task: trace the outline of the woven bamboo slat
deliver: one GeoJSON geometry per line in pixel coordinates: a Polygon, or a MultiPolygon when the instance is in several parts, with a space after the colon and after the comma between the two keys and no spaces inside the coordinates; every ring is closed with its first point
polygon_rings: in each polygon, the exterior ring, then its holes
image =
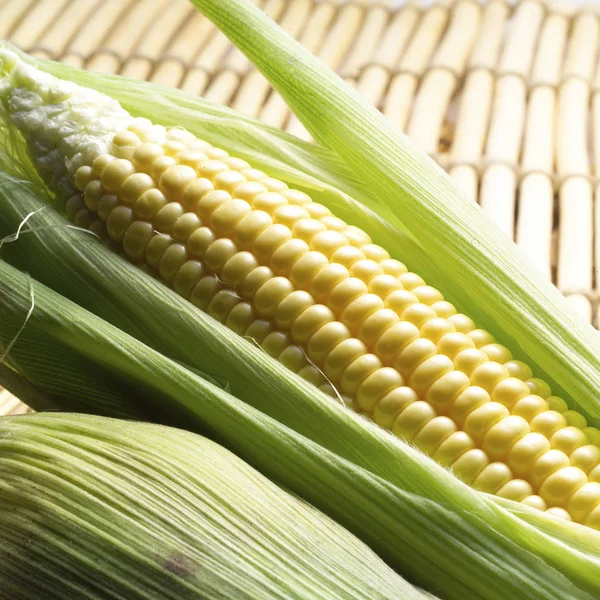
{"type": "MultiPolygon", "coordinates": [[[[432,3],[410,0],[400,4],[394,0],[252,0],[294,37],[336,71],[368,101],[381,110],[398,130],[403,131],[444,166],[457,184],[514,240],[543,274],[552,279],[583,317],[599,325],[596,269],[600,258],[600,212],[593,207],[600,198],[600,114],[599,13],[587,6],[541,0],[436,0],[432,3]]],[[[185,0],[0,0],[0,34],[25,50],[78,67],[125,75],[183,89],[236,109],[303,138],[311,138],[280,97],[237,49],[185,0]]]]}

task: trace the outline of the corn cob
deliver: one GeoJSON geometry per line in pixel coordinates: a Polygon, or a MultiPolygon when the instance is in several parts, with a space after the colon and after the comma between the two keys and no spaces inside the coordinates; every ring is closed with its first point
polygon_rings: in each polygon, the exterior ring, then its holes
{"type": "Polygon", "coordinates": [[[26,139],[32,158],[45,181],[64,205],[67,216],[79,227],[85,227],[237,333],[251,339],[293,371],[434,458],[471,486],[600,529],[600,431],[591,427],[524,364],[461,313],[437,291],[378,246],[361,229],[349,226],[304,194],[178,128],[168,130],[143,119],[134,118],[109,97],[41,73],[19,61],[11,52],[1,51],[5,74],[0,90],[6,112],[26,139]]]}

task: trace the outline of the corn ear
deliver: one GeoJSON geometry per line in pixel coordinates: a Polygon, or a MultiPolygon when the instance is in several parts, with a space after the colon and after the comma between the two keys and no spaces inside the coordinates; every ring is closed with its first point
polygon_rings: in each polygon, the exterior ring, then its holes
{"type": "Polygon", "coordinates": [[[557,289],[529,264],[510,240],[484,216],[478,206],[469,200],[434,162],[416,149],[406,136],[396,132],[381,113],[367,104],[337,76],[257,8],[244,0],[191,0],[193,4],[217,25],[247,56],[279,92],[316,140],[338,154],[370,188],[371,198],[366,204],[395,226],[409,234],[445,273],[442,280],[429,277],[429,283],[453,298],[461,309],[493,334],[503,344],[529,363],[533,362],[539,371],[569,398],[571,403],[597,422],[600,417],[600,368],[597,358],[600,354],[600,335],[572,310],[557,289]]]}
{"type": "Polygon", "coordinates": [[[48,600],[114,598],[122,600],[217,598],[348,598],[421,600],[426,597],[386,566],[372,551],[343,528],[305,502],[285,492],[220,445],[193,434],[156,425],[113,420],[95,416],[56,414],[0,418],[0,529],[3,541],[0,547],[1,597],[13,600],[43,598],[48,600]]]}

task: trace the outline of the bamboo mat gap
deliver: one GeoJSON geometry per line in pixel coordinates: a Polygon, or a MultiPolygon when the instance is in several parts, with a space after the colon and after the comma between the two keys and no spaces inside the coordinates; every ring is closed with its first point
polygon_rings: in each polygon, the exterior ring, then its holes
{"type": "MultiPolygon", "coordinates": [[[[433,4],[410,0],[399,6],[391,0],[251,0],[386,115],[392,123],[444,167],[453,179],[559,288],[582,317],[600,327],[600,282],[595,275],[600,259],[600,213],[594,207],[600,199],[600,13],[591,5],[575,8],[567,3],[521,0],[514,5],[503,0],[439,0],[433,4]]],[[[233,108],[307,140],[310,136],[267,81],[229,41],[185,0],[0,0],[0,35],[36,56],[57,60],[81,68],[124,75],[182,89],[233,108]]]]}

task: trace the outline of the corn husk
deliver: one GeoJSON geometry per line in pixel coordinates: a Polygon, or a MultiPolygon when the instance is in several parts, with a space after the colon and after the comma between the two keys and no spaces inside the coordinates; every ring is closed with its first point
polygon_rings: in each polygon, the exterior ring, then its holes
{"type": "Polygon", "coordinates": [[[166,427],[83,415],[56,413],[0,418],[0,565],[1,597],[13,600],[54,599],[180,600],[205,598],[256,599],[306,598],[327,600],[352,598],[421,600],[427,597],[397,575],[363,543],[308,504],[281,489],[230,452],[201,436],[166,427]]]}

